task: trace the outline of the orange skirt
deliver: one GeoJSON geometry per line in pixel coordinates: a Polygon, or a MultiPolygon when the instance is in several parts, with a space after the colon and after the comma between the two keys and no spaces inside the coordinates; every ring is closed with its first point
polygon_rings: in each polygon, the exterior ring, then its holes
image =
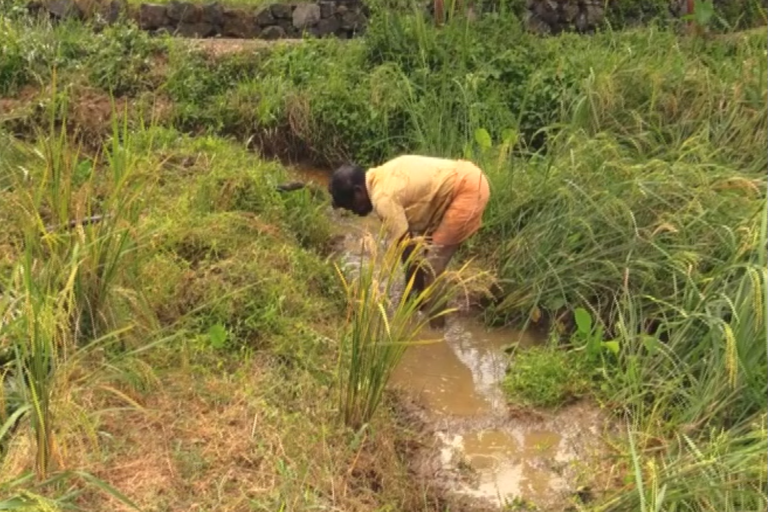
{"type": "Polygon", "coordinates": [[[463,242],[471,236],[481,227],[483,214],[490,196],[490,191],[487,179],[482,170],[471,162],[463,160],[458,160],[456,170],[457,174],[453,192],[454,196],[441,221],[431,237],[434,244],[439,245],[457,245],[463,242]]]}

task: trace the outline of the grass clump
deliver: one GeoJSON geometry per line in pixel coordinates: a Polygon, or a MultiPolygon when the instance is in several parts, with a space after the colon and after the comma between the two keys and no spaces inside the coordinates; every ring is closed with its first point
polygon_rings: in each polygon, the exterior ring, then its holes
{"type": "Polygon", "coordinates": [[[503,382],[502,386],[511,401],[522,406],[554,408],[564,405],[590,394],[594,388],[590,374],[592,369],[583,359],[555,346],[525,348],[512,356],[511,366],[503,382]]]}
{"type": "Polygon", "coordinates": [[[40,134],[36,150],[23,150],[21,160],[5,162],[0,170],[13,177],[8,197],[22,214],[9,219],[18,223],[10,231],[22,234],[24,243],[12,246],[11,264],[0,276],[3,318],[0,328],[0,361],[2,365],[0,450],[3,454],[2,480],[24,478],[30,471],[36,483],[57,482],[51,486],[59,491],[74,479],[83,479],[110,492],[126,504],[130,501],[91,474],[62,472],[72,455],[95,445],[95,419],[87,405],[94,389],[111,389],[124,406],[132,407],[136,403],[107,384],[130,374],[142,381],[152,374],[130,357],[132,351],[145,349],[161,337],[143,338],[155,326],[153,314],[145,306],[140,283],[134,282],[140,236],[134,230],[138,218],[137,195],[147,193],[146,184],[136,172],[135,161],[122,155],[118,139],[128,140],[128,134],[120,132],[117,117],[114,125],[115,145],[105,149],[103,159],[85,160],[63,130],[40,134]],[[97,211],[101,221],[84,227],[81,219],[97,211]]]}
{"type": "Polygon", "coordinates": [[[347,361],[340,359],[340,407],[345,423],[354,429],[359,429],[371,420],[381,400],[390,376],[410,344],[414,344],[419,332],[432,319],[438,318],[453,311],[445,307],[445,295],[438,297],[438,292],[451,293],[451,287],[447,286],[449,274],[445,273],[438,277],[426,288],[414,296],[409,296],[413,286],[412,278],[400,293],[395,293],[396,288],[395,279],[399,265],[412,264],[420,249],[418,244],[404,262],[402,256],[408,242],[389,245],[382,253],[377,250],[373,241],[369,240],[369,246],[373,248],[371,257],[353,278],[349,282],[337,268],[347,294],[348,310],[347,328],[342,332],[340,358],[350,357],[347,361]],[[419,307],[428,305],[424,315],[419,315],[419,307]]]}
{"type": "MultiPolygon", "coordinates": [[[[173,354],[185,369],[194,357],[220,361],[234,348],[243,355],[270,347],[268,355],[276,365],[309,372],[307,379],[328,378],[323,369],[329,349],[314,332],[324,322],[333,325],[334,302],[333,269],[322,261],[326,241],[293,231],[295,225],[322,233],[328,222],[315,211],[320,207],[310,197],[282,197],[273,188],[283,168],[262,162],[227,142],[212,138],[193,142],[157,126],[129,133],[115,116],[113,138],[98,154],[89,154],[58,129],[39,135],[38,149],[21,143],[13,160],[3,160],[3,175],[11,179],[2,192],[24,215],[9,216],[11,263],[2,275],[0,356],[3,372],[0,451],[3,464],[0,480],[6,484],[36,469],[38,481],[61,477],[39,492],[67,504],[75,498],[64,489],[83,475],[62,478],[68,468],[98,468],[103,455],[117,450],[99,432],[116,429],[120,410],[129,418],[146,413],[141,404],[158,375],[171,370],[163,359],[173,354]],[[103,215],[97,223],[68,229],[61,225],[93,214],[103,215]],[[162,348],[169,332],[182,341],[173,350],[162,348]],[[212,159],[184,160],[189,155],[199,156],[203,147],[212,159]]],[[[86,487],[85,501],[115,500],[119,493],[99,497],[86,487]]],[[[23,485],[7,487],[18,504],[24,502],[23,485]]],[[[282,412],[285,404],[279,401],[273,410],[282,412]]]]}

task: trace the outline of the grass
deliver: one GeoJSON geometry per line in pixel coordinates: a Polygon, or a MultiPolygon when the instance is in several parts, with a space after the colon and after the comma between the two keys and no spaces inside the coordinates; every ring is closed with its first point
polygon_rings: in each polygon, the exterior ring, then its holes
{"type": "MultiPolygon", "coordinates": [[[[172,129],[149,125],[123,130],[125,118],[114,112],[114,132],[100,152],[90,153],[63,129],[40,130],[34,143],[14,141],[20,152],[6,169],[12,178],[2,194],[13,202],[9,243],[9,280],[3,280],[3,313],[16,311],[1,333],[4,379],[0,479],[10,507],[37,501],[56,507],[128,509],[130,501],[145,509],[201,504],[221,510],[334,507],[358,511],[400,502],[411,509],[434,509],[443,499],[431,485],[414,478],[401,450],[421,444],[418,434],[385,413],[365,417],[370,432],[361,438],[339,425],[339,409],[328,388],[337,382],[340,325],[346,299],[332,265],[326,261],[331,226],[322,211],[328,205],[305,191],[283,196],[274,187],[288,176],[281,164],[265,162],[236,143],[215,137],[188,137],[172,129]],[[93,225],[43,235],[43,227],[95,212],[110,216],[93,225]],[[131,308],[139,296],[152,316],[137,316],[131,308]],[[123,225],[137,242],[120,245],[123,225]],[[78,301],[77,282],[95,285],[82,287],[83,299],[78,301]],[[30,472],[37,452],[39,476],[30,472]],[[17,311],[17,296],[30,305],[17,311]],[[371,486],[389,490],[372,494],[371,486]],[[90,324],[94,318],[110,322],[90,324]]],[[[380,386],[375,406],[385,399],[380,386]]]]}
{"type": "Polygon", "coordinates": [[[522,351],[512,359],[512,370],[506,377],[503,387],[512,402],[528,407],[540,407],[553,408],[576,400],[593,391],[589,373],[590,368],[577,360],[575,365],[573,355],[553,347],[535,347],[522,351]]]}
{"type": "Polygon", "coordinates": [[[2,479],[44,495],[117,508],[115,498],[64,480],[30,487],[23,478],[37,446],[39,471],[53,460],[61,467],[88,470],[142,505],[160,510],[195,503],[220,510],[309,508],[443,510],[452,505],[405,464],[421,441],[400,424],[382,390],[405,345],[386,343],[409,339],[411,303],[396,303],[389,325],[380,314],[387,301],[371,286],[383,277],[371,270],[342,284],[327,259],[332,228],[325,215],[327,203],[306,191],[281,197],[273,187],[288,177],[281,165],[262,160],[270,154],[334,164],[350,158],[367,165],[405,151],[475,159],[487,172],[493,191],[482,229],[463,250],[495,274],[502,292],[483,312],[488,323],[545,323],[557,345],[515,352],[505,386],[514,402],[554,407],[576,396],[592,396],[629,425],[616,468],[626,479],[587,506],[589,510],[760,510],[766,507],[766,260],[766,31],[690,37],[659,26],[541,39],[526,34],[513,16],[497,14],[435,28],[421,15],[377,10],[364,39],[341,43],[331,40],[215,58],[119,24],[97,35],[73,24],[51,25],[4,13],[1,19],[0,93],[3,109],[3,152],[0,211],[10,222],[0,237],[1,314],[10,320],[0,332],[1,357],[16,387],[3,394],[2,479]],[[43,234],[43,226],[106,211],[110,220],[77,230],[43,234]],[[164,105],[164,114],[148,122],[146,102],[164,105]],[[113,117],[113,106],[128,109],[128,118],[113,117]],[[101,109],[83,109],[84,97],[101,109]]]}
{"type": "MultiPolygon", "coordinates": [[[[416,295],[409,298],[413,285],[412,278],[398,294],[394,277],[398,274],[399,265],[414,264],[417,252],[424,248],[419,243],[408,258],[402,263],[402,255],[408,243],[391,244],[383,250],[377,248],[372,236],[368,244],[373,249],[368,261],[363,262],[360,254],[360,270],[350,279],[345,278],[337,266],[347,296],[348,310],[346,322],[347,326],[341,333],[340,364],[341,384],[340,407],[345,423],[358,431],[372,419],[380,403],[391,374],[409,346],[415,343],[419,333],[430,320],[443,316],[454,310],[446,308],[444,296],[437,297],[438,293],[451,294],[459,281],[451,273],[444,273],[416,295]],[[419,311],[420,305],[428,305],[427,309],[420,316],[419,311]]],[[[461,270],[456,273],[461,280],[461,270]]]]}

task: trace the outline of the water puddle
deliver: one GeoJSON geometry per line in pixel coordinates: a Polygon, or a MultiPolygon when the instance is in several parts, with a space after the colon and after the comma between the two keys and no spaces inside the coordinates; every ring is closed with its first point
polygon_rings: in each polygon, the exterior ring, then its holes
{"type": "Polygon", "coordinates": [[[538,341],[534,335],[509,329],[489,331],[476,319],[455,317],[448,320],[445,331],[435,331],[426,326],[419,334],[418,339],[436,342],[423,345],[416,345],[408,349],[392,377],[393,385],[406,388],[420,395],[431,415],[470,416],[492,414],[503,410],[504,400],[498,384],[504,377],[508,361],[503,349],[516,344],[528,346],[538,341]]]}
{"type": "MultiPolygon", "coordinates": [[[[585,404],[575,404],[547,417],[511,418],[500,386],[509,363],[504,348],[514,345],[530,346],[543,341],[543,334],[507,329],[488,330],[476,319],[454,314],[449,316],[445,330],[422,329],[418,339],[431,342],[410,347],[394,372],[390,384],[418,400],[424,421],[432,426],[439,443],[438,457],[442,472],[452,474],[444,482],[451,491],[478,498],[500,506],[515,500],[532,503],[540,510],[560,510],[589,469],[578,463],[589,464],[592,451],[601,448],[598,426],[602,425],[602,418],[595,408],[585,404]]],[[[379,223],[374,215],[364,218],[332,212],[342,237],[337,255],[343,269],[353,273],[359,265],[364,233],[378,233],[379,223]]],[[[299,166],[293,170],[298,179],[326,187],[329,173],[299,166]]]]}

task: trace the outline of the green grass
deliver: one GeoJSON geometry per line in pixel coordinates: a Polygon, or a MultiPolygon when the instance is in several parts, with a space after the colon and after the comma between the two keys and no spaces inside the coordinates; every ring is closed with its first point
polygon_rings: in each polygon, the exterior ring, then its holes
{"type": "MultiPolygon", "coordinates": [[[[596,396],[630,427],[618,467],[628,479],[588,506],[593,510],[759,510],[765,508],[767,359],[765,341],[766,145],[768,97],[765,30],[690,38],[660,26],[542,39],[527,35],[514,17],[501,14],[434,28],[422,15],[378,10],[363,40],[321,41],[214,59],[123,25],[95,34],[73,24],[50,25],[3,14],[1,28],[0,94],[24,102],[26,114],[2,119],[5,127],[27,141],[5,136],[0,212],[11,221],[0,237],[0,259],[5,287],[42,289],[15,326],[46,327],[26,339],[42,386],[54,386],[44,364],[62,356],[50,350],[52,336],[72,343],[118,332],[130,356],[112,348],[103,360],[95,343],[82,364],[123,371],[99,373],[99,381],[129,397],[161,396],[154,408],[175,421],[171,433],[185,443],[172,453],[191,480],[208,483],[216,463],[254,474],[266,491],[256,499],[240,488],[224,506],[213,493],[200,492],[211,508],[302,509],[334,505],[352,511],[394,506],[411,510],[443,509],[400,464],[392,440],[406,437],[381,402],[388,373],[403,348],[370,341],[409,338],[405,309],[389,331],[376,314],[384,298],[363,293],[380,275],[351,282],[347,298],[328,260],[326,203],[304,192],[281,197],[272,186],[287,178],[284,169],[245,149],[334,164],[351,158],[367,166],[404,151],[474,159],[487,171],[493,191],[482,229],[461,252],[482,262],[496,277],[504,293],[483,313],[488,323],[546,323],[560,345],[515,352],[505,386],[514,402],[553,407],[577,396],[596,396]],[[256,470],[224,454],[203,453],[192,441],[207,425],[238,440],[226,421],[245,404],[255,412],[241,447],[256,470]],[[77,116],[78,93],[87,88],[109,104],[110,92],[128,101],[131,116],[126,125],[77,116]],[[39,238],[42,224],[126,204],[121,219],[67,234],[39,238]],[[168,111],[150,127],[139,108],[148,98],[163,101],[168,111]],[[332,388],[337,381],[350,426],[374,425],[356,432],[340,427],[332,388]],[[180,395],[195,408],[183,422],[167,411],[180,395]],[[58,94],[15,95],[48,86],[55,76],[58,94]],[[179,341],[144,350],[143,345],[173,333],[179,341]],[[201,376],[186,393],[173,383],[193,381],[201,376]],[[370,469],[380,454],[386,470],[370,469]],[[73,332],[70,311],[83,320],[73,332]],[[52,319],[32,321],[35,309],[52,319]],[[388,491],[405,485],[404,498],[388,491]],[[345,324],[344,305],[355,322],[345,324]],[[119,330],[135,322],[142,329],[119,330]]],[[[49,406],[77,426],[98,425],[111,393],[70,385],[53,394],[49,406]]],[[[5,399],[5,422],[17,411],[39,416],[44,447],[46,412],[30,388],[26,398],[5,399]]],[[[8,431],[7,466],[18,456],[18,431],[8,431]]],[[[130,449],[112,445],[104,449],[116,459],[136,459],[130,449]]],[[[135,490],[145,504],[159,499],[144,487],[135,490]]],[[[173,497],[196,494],[174,480],[173,497]]],[[[57,437],[72,440],[83,437],[74,426],[57,437]]],[[[152,425],[133,409],[138,426],[152,425]]]]}
{"type": "Polygon", "coordinates": [[[502,385],[510,400],[517,404],[529,407],[543,407],[552,408],[563,405],[583,397],[591,392],[593,387],[590,377],[590,368],[582,360],[563,350],[552,347],[537,347],[522,350],[512,358],[511,369],[502,385]]]}
{"type": "MultiPolygon", "coordinates": [[[[324,211],[328,204],[305,191],[281,196],[273,186],[288,179],[282,165],[264,161],[235,142],[214,137],[188,137],[172,129],[140,125],[124,132],[124,118],[115,113],[112,136],[96,155],[88,152],[65,130],[38,131],[36,143],[12,141],[18,152],[13,161],[3,161],[10,185],[2,191],[9,207],[8,274],[3,273],[1,313],[17,313],[0,331],[0,354],[5,372],[0,414],[3,504],[16,507],[49,497],[51,507],[111,508],[124,496],[142,507],[202,503],[220,510],[306,509],[329,504],[351,510],[402,503],[414,510],[432,510],[440,496],[410,476],[394,439],[411,446],[422,441],[387,413],[364,417],[376,438],[357,437],[341,425],[338,405],[330,393],[348,362],[338,360],[346,296],[328,256],[331,227],[324,211]],[[249,476],[252,486],[232,486],[224,500],[214,486],[201,494],[189,488],[220,476],[223,467],[249,476]],[[105,222],[44,235],[42,228],[94,212],[111,215],[105,222]],[[370,495],[369,480],[384,482],[393,491],[370,495]],[[127,462],[133,467],[127,479],[111,469],[127,462]],[[203,449],[198,442],[204,430],[214,433],[203,449]],[[123,227],[136,243],[119,244],[123,227]],[[150,316],[134,313],[140,298],[150,316]],[[336,484],[347,490],[333,497],[336,484]]],[[[386,398],[380,385],[374,408],[386,398]]]]}

